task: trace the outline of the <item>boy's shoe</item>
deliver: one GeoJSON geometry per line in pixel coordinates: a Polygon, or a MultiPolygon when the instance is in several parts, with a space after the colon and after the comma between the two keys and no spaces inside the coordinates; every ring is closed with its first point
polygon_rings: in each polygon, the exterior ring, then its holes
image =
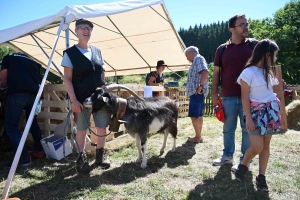
{"type": "Polygon", "coordinates": [[[268,192],[269,191],[268,188],[266,181],[266,177],[262,174],[260,174],[256,176],[256,185],[258,189],[264,192],[268,192]]]}
{"type": "Polygon", "coordinates": [[[238,168],[235,172],[235,176],[236,180],[240,181],[244,181],[243,180],[248,170],[248,167],[242,164],[240,164],[239,163],[238,168]]]}
{"type": "MultiPolygon", "coordinates": [[[[29,162],[23,162],[19,161],[18,166],[25,167],[29,167],[27,166],[31,165],[31,164],[30,160],[29,162]]],[[[10,169],[12,165],[13,162],[9,162],[9,163],[4,164],[4,167],[10,169]]]]}
{"type": "Polygon", "coordinates": [[[88,174],[90,173],[90,166],[88,162],[86,153],[83,151],[82,153],[81,151],[79,158],[77,160],[76,164],[76,168],[79,173],[88,174]]]}
{"type": "Polygon", "coordinates": [[[229,164],[233,163],[233,159],[232,157],[228,157],[223,155],[222,156],[214,160],[213,163],[214,166],[220,166],[225,164],[229,164]]]}
{"type": "MultiPolygon", "coordinates": [[[[234,174],[238,169],[238,167],[240,163],[238,164],[237,164],[233,166],[232,166],[231,170],[234,174]]],[[[248,171],[252,171],[250,169],[250,162],[248,165],[248,171]]]]}

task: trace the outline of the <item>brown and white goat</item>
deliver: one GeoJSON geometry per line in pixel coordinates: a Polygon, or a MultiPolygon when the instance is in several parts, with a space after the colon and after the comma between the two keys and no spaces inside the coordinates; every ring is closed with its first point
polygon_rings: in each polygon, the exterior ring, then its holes
{"type": "Polygon", "coordinates": [[[173,146],[172,151],[175,151],[176,147],[176,138],[178,130],[177,128],[178,110],[178,106],[175,101],[167,97],[146,98],[144,99],[140,97],[130,89],[124,86],[116,84],[110,84],[97,89],[91,96],[84,101],[84,106],[92,108],[92,112],[96,112],[106,105],[110,111],[111,110],[112,114],[116,114],[118,110],[120,98],[114,94],[109,92],[115,89],[127,89],[133,96],[126,99],[126,111],[122,117],[126,130],[132,137],[136,139],[136,143],[138,150],[138,157],[137,162],[141,162],[141,167],[144,168],[147,166],[146,149],[147,135],[150,133],[164,133],[164,139],[162,147],[160,150],[160,155],[162,155],[166,146],[167,137],[169,132],[173,137],[173,146]]]}

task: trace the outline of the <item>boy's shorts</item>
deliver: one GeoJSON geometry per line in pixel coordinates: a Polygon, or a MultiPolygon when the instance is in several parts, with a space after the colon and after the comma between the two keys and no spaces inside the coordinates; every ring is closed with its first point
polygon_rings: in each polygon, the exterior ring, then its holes
{"type": "MultiPolygon", "coordinates": [[[[77,132],[78,131],[87,130],[90,125],[90,119],[91,113],[88,108],[84,107],[84,109],[79,113],[75,113],[76,117],[77,132]]],[[[111,119],[111,115],[109,111],[105,110],[107,109],[105,108],[100,110],[96,113],[93,113],[93,117],[94,121],[96,127],[102,128],[107,127],[110,123],[111,119]]]]}
{"type": "Polygon", "coordinates": [[[203,116],[204,104],[204,98],[205,100],[204,94],[192,94],[194,95],[190,96],[189,106],[188,117],[192,117],[196,118],[201,117],[203,116]]]}

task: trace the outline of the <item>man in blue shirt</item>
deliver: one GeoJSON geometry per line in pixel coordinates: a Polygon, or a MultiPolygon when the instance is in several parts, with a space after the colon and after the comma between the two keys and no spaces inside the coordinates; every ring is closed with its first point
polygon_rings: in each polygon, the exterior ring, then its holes
{"type": "Polygon", "coordinates": [[[189,99],[190,97],[188,116],[191,117],[192,122],[195,132],[195,137],[188,138],[188,142],[197,143],[202,143],[203,139],[201,135],[203,120],[204,100],[208,93],[208,71],[207,64],[204,57],[199,54],[198,48],[194,46],[190,46],[184,51],[188,61],[192,63],[189,69],[188,74],[186,86],[186,94],[189,99]]]}

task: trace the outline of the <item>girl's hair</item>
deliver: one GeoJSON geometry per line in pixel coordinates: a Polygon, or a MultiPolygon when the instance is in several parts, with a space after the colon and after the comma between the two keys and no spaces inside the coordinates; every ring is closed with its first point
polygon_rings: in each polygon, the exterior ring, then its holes
{"type": "Polygon", "coordinates": [[[275,41],[268,39],[264,39],[260,41],[259,41],[255,47],[253,51],[252,55],[249,59],[245,67],[246,68],[254,65],[255,67],[261,60],[261,66],[264,71],[265,79],[267,83],[267,87],[268,86],[269,80],[269,74],[272,76],[276,75],[275,67],[274,58],[275,51],[279,50],[279,48],[275,41]],[[270,63],[268,62],[270,59],[270,63]]]}

